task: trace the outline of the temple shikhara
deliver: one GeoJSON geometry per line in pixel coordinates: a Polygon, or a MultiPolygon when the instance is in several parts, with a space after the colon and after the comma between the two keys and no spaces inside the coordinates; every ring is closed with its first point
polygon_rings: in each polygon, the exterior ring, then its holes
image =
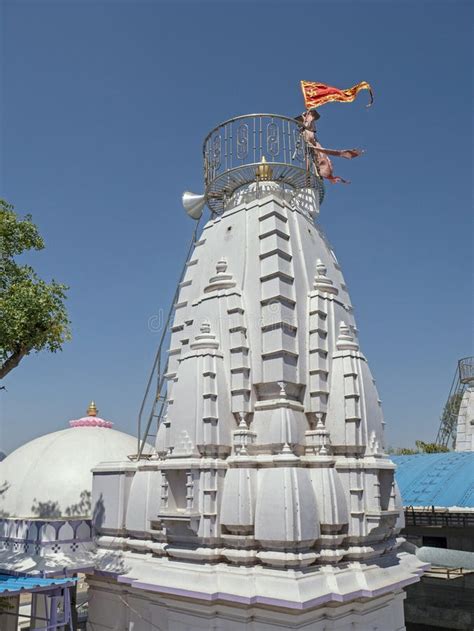
{"type": "Polygon", "coordinates": [[[117,629],[183,631],[190,629],[243,630],[297,629],[325,630],[392,631],[405,629],[403,611],[404,587],[418,581],[426,564],[399,549],[403,515],[392,462],[385,452],[382,406],[367,360],[360,349],[352,304],[340,265],[318,221],[324,190],[313,148],[304,141],[301,122],[279,115],[256,114],[238,117],[219,125],[204,139],[204,195],[185,194],[184,202],[190,216],[199,220],[206,202],[211,212],[207,223],[197,232],[172,308],[167,359],[156,364],[157,389],[142,430],[137,454],[119,461],[102,462],[93,469],[92,508],[97,547],[89,577],[89,628],[94,631],[117,629]],[[153,434],[155,445],[151,454],[142,448],[153,434]]]}

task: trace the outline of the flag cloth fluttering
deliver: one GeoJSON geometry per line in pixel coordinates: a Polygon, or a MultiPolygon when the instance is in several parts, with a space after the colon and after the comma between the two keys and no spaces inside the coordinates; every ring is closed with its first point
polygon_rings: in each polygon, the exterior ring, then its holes
{"type": "Polygon", "coordinates": [[[373,93],[370,84],[364,81],[361,82],[351,88],[343,90],[321,83],[305,81],[301,81],[301,88],[303,93],[306,109],[309,110],[320,106],[326,103],[335,101],[340,102],[353,102],[357,96],[358,92],[365,89],[369,91],[370,97],[370,102],[367,107],[373,103],[373,93]]]}

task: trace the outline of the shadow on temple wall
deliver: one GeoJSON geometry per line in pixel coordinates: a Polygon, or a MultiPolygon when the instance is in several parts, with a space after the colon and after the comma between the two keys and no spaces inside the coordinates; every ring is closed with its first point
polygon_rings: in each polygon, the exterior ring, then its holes
{"type": "Polygon", "coordinates": [[[52,501],[38,502],[35,497],[33,504],[31,508],[32,515],[39,518],[50,519],[58,519],[62,517],[62,512],[59,505],[57,501],[52,501]]]}
{"type": "MultiPolygon", "coordinates": [[[[96,559],[95,567],[96,571],[105,571],[119,574],[123,574],[129,572],[131,567],[125,564],[121,550],[108,550],[102,552],[96,559]]],[[[95,535],[99,535],[105,520],[106,511],[102,492],[93,507],[92,520],[92,524],[95,535]]]]}
{"type": "Polygon", "coordinates": [[[384,569],[389,566],[389,567],[393,567],[401,564],[401,560],[398,556],[399,549],[398,548],[390,552],[386,553],[381,556],[371,559],[371,563],[379,568],[384,569]]]}
{"type": "MultiPolygon", "coordinates": [[[[3,481],[0,485],[0,502],[2,502],[4,498],[5,493],[7,492],[10,487],[10,483],[7,481],[3,481]]],[[[3,510],[3,509],[0,503],[0,518],[5,518],[9,517],[9,513],[3,510]]]]}
{"type": "Polygon", "coordinates": [[[72,504],[63,510],[57,501],[51,501],[39,502],[35,497],[33,505],[31,508],[32,516],[45,519],[59,519],[65,516],[70,518],[77,517],[89,517],[91,510],[91,492],[87,490],[83,490],[80,494],[80,498],[78,503],[72,504]]]}
{"type": "Polygon", "coordinates": [[[92,525],[94,530],[100,531],[103,524],[105,520],[105,506],[102,492],[99,497],[94,506],[92,517],[92,525]]]}
{"type": "Polygon", "coordinates": [[[80,500],[77,504],[73,504],[66,508],[65,513],[68,517],[79,517],[86,516],[90,515],[91,511],[91,492],[87,490],[83,490],[80,494],[80,500]]]}
{"type": "Polygon", "coordinates": [[[114,551],[108,551],[101,555],[100,560],[96,559],[95,569],[99,571],[104,571],[109,573],[120,574],[125,574],[131,571],[131,565],[126,565],[122,556],[120,552],[114,551]]]}

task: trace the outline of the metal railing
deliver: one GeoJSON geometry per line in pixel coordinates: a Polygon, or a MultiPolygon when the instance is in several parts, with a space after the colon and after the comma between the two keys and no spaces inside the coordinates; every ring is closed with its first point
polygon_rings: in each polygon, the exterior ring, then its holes
{"type": "Polygon", "coordinates": [[[324,195],[324,188],[311,152],[302,137],[302,124],[295,119],[275,114],[250,114],[236,117],[223,122],[211,131],[205,139],[203,144],[204,176],[208,201],[211,211],[218,213],[223,211],[226,202],[237,189],[246,184],[255,181],[257,168],[264,158],[272,169],[272,180],[295,190],[303,188],[315,188],[319,194],[320,203],[324,195]]]}
{"type": "Polygon", "coordinates": [[[466,384],[470,382],[474,382],[474,357],[470,356],[472,357],[467,357],[459,360],[458,364],[459,366],[460,379],[461,383],[466,384]]]}
{"type": "Polygon", "coordinates": [[[405,526],[423,526],[441,528],[439,527],[474,528],[474,513],[470,512],[457,512],[439,509],[432,507],[427,507],[423,509],[418,509],[411,506],[405,507],[405,526]]]}

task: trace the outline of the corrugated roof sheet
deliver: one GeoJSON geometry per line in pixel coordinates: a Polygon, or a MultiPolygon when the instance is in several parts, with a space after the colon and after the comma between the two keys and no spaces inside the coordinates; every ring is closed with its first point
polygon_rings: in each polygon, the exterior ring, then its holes
{"type": "Polygon", "coordinates": [[[404,456],[390,456],[397,465],[396,478],[402,497],[404,506],[427,506],[450,507],[454,506],[474,508],[474,452],[446,452],[448,453],[420,454],[404,456]]]}
{"type": "Polygon", "coordinates": [[[39,578],[28,576],[15,576],[3,574],[0,574],[0,594],[5,594],[7,591],[9,595],[23,591],[26,592],[30,592],[57,586],[73,585],[76,579],[70,578],[39,578]]]}

